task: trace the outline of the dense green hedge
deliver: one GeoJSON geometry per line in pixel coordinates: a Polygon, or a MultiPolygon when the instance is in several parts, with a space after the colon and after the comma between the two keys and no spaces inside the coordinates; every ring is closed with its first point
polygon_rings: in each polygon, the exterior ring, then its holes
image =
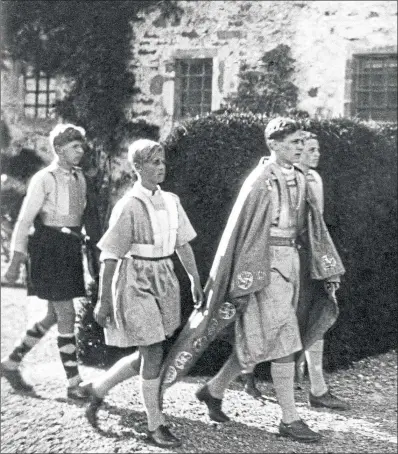
{"type": "MultiPolygon", "coordinates": [[[[330,120],[301,119],[304,129],[318,133],[322,154],[319,169],[324,181],[325,193],[325,218],[347,269],[338,295],[341,313],[337,323],[326,335],[325,367],[329,369],[346,366],[359,358],[385,351],[396,346],[396,275],[397,263],[396,230],[397,216],[396,193],[397,174],[396,169],[396,124],[371,125],[342,118],[330,120]]],[[[267,153],[263,132],[269,118],[248,113],[225,112],[191,120],[176,128],[165,142],[169,172],[164,187],[178,194],[198,234],[193,244],[204,285],[223,229],[242,182],[261,157],[267,153]]],[[[196,365],[192,373],[213,374],[230,351],[230,345],[216,340],[196,365]]],[[[189,282],[177,260],[176,271],[181,281],[184,322],[192,311],[189,282]]],[[[124,352],[112,351],[111,357],[115,358],[124,352]]]]}

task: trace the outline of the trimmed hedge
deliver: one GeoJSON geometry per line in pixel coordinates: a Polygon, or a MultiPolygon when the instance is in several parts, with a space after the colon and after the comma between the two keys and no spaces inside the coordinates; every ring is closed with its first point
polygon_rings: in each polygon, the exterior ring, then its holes
{"type": "MultiPolygon", "coordinates": [[[[325,219],[347,270],[338,296],[341,313],[336,324],[326,335],[325,368],[330,370],[349,365],[352,361],[396,347],[397,333],[396,282],[397,256],[396,231],[397,217],[396,124],[372,125],[342,118],[330,120],[301,119],[303,128],[318,135],[322,154],[318,171],[324,179],[325,202],[325,219]]],[[[204,284],[209,271],[223,229],[242,182],[261,156],[269,153],[266,147],[263,132],[269,119],[263,116],[230,111],[192,120],[177,128],[165,142],[168,165],[168,175],[164,188],[178,194],[198,234],[193,245],[204,284]]],[[[222,341],[216,341],[195,369],[207,373],[228,349],[222,341]]],[[[191,313],[189,283],[181,276],[184,298],[189,301],[184,313],[191,313]]]]}
{"type": "MultiPolygon", "coordinates": [[[[300,118],[303,128],[318,135],[322,152],[319,171],[324,180],[325,200],[325,219],[347,270],[339,294],[340,317],[325,339],[325,369],[330,370],[346,366],[363,357],[383,352],[396,347],[397,332],[396,325],[396,278],[397,260],[396,229],[397,219],[396,124],[372,125],[348,119],[318,120],[300,118]]],[[[206,280],[225,224],[242,183],[262,156],[269,154],[265,144],[263,131],[270,118],[232,110],[193,119],[175,128],[165,142],[168,175],[163,189],[177,193],[198,235],[192,243],[196,256],[203,284],[206,280]]],[[[216,340],[193,368],[191,374],[214,374],[232,349],[225,341],[216,340]]],[[[176,272],[181,282],[183,322],[187,320],[193,308],[190,292],[190,284],[181,265],[175,260],[176,272]]],[[[113,363],[124,352],[114,350],[103,363],[113,363]]],[[[268,375],[267,364],[256,369],[258,373],[268,375]]],[[[83,356],[84,363],[90,355],[83,356]]],[[[106,347],[103,354],[111,351],[106,347]]]]}

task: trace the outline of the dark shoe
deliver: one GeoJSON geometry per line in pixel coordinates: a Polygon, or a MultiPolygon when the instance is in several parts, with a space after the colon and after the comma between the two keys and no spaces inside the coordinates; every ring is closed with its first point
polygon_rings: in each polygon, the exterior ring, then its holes
{"type": "Polygon", "coordinates": [[[210,419],[220,423],[230,421],[230,418],[221,410],[222,400],[214,397],[210,393],[207,385],[206,385],[196,392],[196,396],[199,401],[203,402],[207,405],[210,419]]]}
{"type": "Polygon", "coordinates": [[[312,407],[322,407],[339,410],[348,410],[351,408],[348,403],[334,396],[329,389],[326,393],[320,396],[314,396],[310,391],[309,396],[309,402],[312,407]]]}
{"type": "Polygon", "coordinates": [[[68,387],[67,390],[67,396],[69,399],[78,400],[85,401],[83,400],[88,400],[90,396],[89,392],[78,384],[79,385],[68,387]]]}
{"type": "Polygon", "coordinates": [[[2,362],[0,368],[0,375],[7,380],[14,390],[19,391],[24,391],[28,392],[33,390],[33,386],[27,382],[26,382],[21,373],[19,369],[14,370],[6,368],[2,362]]]}
{"type": "Polygon", "coordinates": [[[182,442],[172,434],[167,426],[162,425],[153,431],[148,431],[148,440],[160,447],[168,448],[181,446],[182,442]]]}
{"type": "Polygon", "coordinates": [[[254,375],[255,374],[249,373],[251,374],[243,374],[243,378],[245,382],[244,388],[245,392],[255,398],[260,398],[262,395],[260,391],[256,386],[254,375]]]}
{"type": "Polygon", "coordinates": [[[319,441],[322,437],[322,435],[318,433],[313,431],[309,428],[305,422],[300,419],[288,424],[286,424],[281,421],[279,427],[279,432],[281,436],[287,437],[292,439],[296,441],[305,442],[315,442],[319,441]]]}
{"type": "Polygon", "coordinates": [[[89,403],[85,411],[85,415],[89,423],[94,427],[98,427],[98,422],[97,413],[99,409],[103,402],[103,398],[97,396],[94,392],[92,382],[84,382],[79,385],[80,389],[81,387],[89,396],[89,403]]]}

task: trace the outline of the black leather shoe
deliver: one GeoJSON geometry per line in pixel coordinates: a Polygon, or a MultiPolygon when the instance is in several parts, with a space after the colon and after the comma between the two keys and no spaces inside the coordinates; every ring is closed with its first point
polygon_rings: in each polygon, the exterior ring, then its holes
{"type": "Polygon", "coordinates": [[[168,427],[164,425],[160,425],[158,428],[153,431],[148,431],[148,440],[160,447],[168,448],[181,446],[182,444],[181,440],[180,440],[171,433],[168,427]]]}
{"type": "Polygon", "coordinates": [[[103,402],[103,398],[97,396],[94,392],[92,382],[84,382],[79,385],[80,389],[81,388],[88,394],[89,398],[89,403],[85,411],[85,415],[89,423],[94,427],[98,427],[98,422],[97,413],[99,409],[103,402]]]}
{"type": "Polygon", "coordinates": [[[210,394],[207,384],[206,385],[196,392],[196,396],[199,401],[203,402],[207,405],[210,419],[221,423],[225,422],[230,421],[230,418],[221,410],[222,400],[214,397],[210,394]]]}
{"type": "Polygon", "coordinates": [[[281,421],[279,427],[279,432],[281,436],[287,437],[293,440],[297,441],[310,443],[319,441],[322,437],[322,435],[318,433],[313,431],[309,428],[305,422],[300,419],[288,424],[286,424],[281,421]]]}
{"type": "Polygon", "coordinates": [[[3,363],[1,363],[0,368],[0,375],[6,379],[14,390],[19,391],[24,391],[29,392],[33,390],[33,386],[26,381],[21,374],[19,369],[12,370],[5,367],[3,363]]]}
{"type": "Polygon", "coordinates": [[[255,398],[260,398],[262,395],[260,391],[256,386],[254,375],[253,373],[249,373],[247,374],[243,374],[243,378],[245,382],[244,388],[245,392],[255,398]]]}
{"type": "Polygon", "coordinates": [[[309,400],[310,406],[315,407],[321,407],[339,410],[348,410],[351,408],[348,403],[334,396],[329,389],[326,393],[320,396],[314,396],[310,391],[309,396],[309,400]]]}

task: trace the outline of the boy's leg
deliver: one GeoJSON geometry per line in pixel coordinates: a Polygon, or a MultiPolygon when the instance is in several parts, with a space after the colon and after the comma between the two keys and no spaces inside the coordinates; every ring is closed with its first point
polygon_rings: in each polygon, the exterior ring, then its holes
{"type": "Polygon", "coordinates": [[[241,372],[241,367],[235,352],[233,352],[216,375],[203,387],[196,392],[196,397],[207,405],[209,412],[209,417],[213,420],[219,422],[228,422],[230,419],[221,409],[224,392],[227,387],[228,387],[229,383],[239,376],[241,372]]]}
{"type": "Polygon", "coordinates": [[[160,401],[160,373],[163,356],[163,347],[162,342],[148,346],[144,346],[139,349],[142,356],[141,372],[140,377],[140,386],[142,398],[148,420],[148,435],[150,440],[157,445],[163,447],[173,447],[181,445],[181,441],[174,436],[169,430],[166,424],[166,420],[161,408],[160,401]]]}
{"type": "Polygon", "coordinates": [[[301,419],[296,408],[294,396],[294,377],[295,369],[294,356],[292,355],[287,357],[274,360],[271,363],[271,374],[277,398],[282,411],[282,419],[280,423],[279,430],[280,434],[297,441],[310,442],[318,441],[321,437],[321,435],[311,430],[301,419]]]}
{"type": "Polygon", "coordinates": [[[323,370],[323,363],[324,339],[317,341],[306,350],[305,354],[307,361],[309,375],[311,388],[309,398],[310,405],[314,407],[322,407],[341,410],[346,410],[350,409],[350,405],[346,402],[333,395],[330,391],[328,386],[325,381],[323,370]]]}
{"type": "Polygon", "coordinates": [[[66,300],[60,301],[51,302],[57,315],[58,333],[59,333],[57,341],[60,356],[68,382],[68,397],[75,399],[85,399],[88,397],[88,393],[83,389],[78,386],[82,381],[78,368],[77,345],[75,331],[75,312],[73,300],[66,300]]]}
{"type": "Polygon", "coordinates": [[[47,332],[56,322],[56,315],[52,306],[50,303],[48,303],[46,316],[41,320],[33,324],[16,344],[12,352],[1,361],[1,375],[6,378],[14,389],[22,391],[32,391],[32,386],[24,380],[19,369],[22,361],[26,354],[36,345],[37,345],[47,332]]]}

